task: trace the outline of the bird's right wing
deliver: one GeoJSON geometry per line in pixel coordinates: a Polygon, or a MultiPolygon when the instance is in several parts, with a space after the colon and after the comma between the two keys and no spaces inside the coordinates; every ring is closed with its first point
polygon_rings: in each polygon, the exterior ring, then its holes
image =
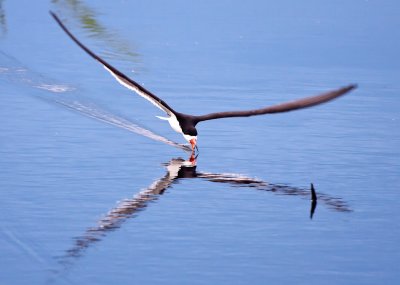
{"type": "Polygon", "coordinates": [[[120,83],[131,90],[135,91],[137,94],[146,99],[159,108],[165,112],[170,116],[174,115],[176,112],[164,101],[124,74],[115,68],[110,64],[100,57],[93,52],[78,40],[65,26],[55,13],[50,11],[50,13],[55,20],[70,38],[88,54],[103,65],[105,69],[109,71],[116,79],[120,83]]]}

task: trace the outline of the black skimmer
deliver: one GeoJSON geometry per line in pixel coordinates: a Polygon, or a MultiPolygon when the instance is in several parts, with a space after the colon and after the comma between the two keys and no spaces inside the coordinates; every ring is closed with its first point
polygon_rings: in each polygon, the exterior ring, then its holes
{"type": "Polygon", "coordinates": [[[109,71],[116,79],[120,83],[126,87],[134,91],[139,95],[146,99],[166,113],[168,117],[157,117],[168,121],[171,127],[177,132],[182,134],[185,139],[189,142],[192,148],[192,155],[197,147],[197,138],[198,134],[196,126],[199,122],[216,119],[232,117],[247,117],[251,116],[269,114],[287,112],[299,109],[310,107],[324,103],[343,95],[357,86],[354,84],[314,96],[303,98],[293,101],[283,103],[258,109],[237,111],[229,111],[212,113],[204,115],[191,115],[178,112],[171,107],[163,100],[115,68],[93,52],[78,40],[65,26],[55,13],[49,12],[60,26],[74,42],[93,58],[103,65],[105,69],[109,71]]]}

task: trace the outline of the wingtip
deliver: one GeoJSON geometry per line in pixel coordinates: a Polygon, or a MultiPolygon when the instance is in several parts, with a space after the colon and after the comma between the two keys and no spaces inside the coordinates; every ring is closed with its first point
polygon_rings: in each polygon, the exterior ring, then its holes
{"type": "Polygon", "coordinates": [[[355,84],[351,84],[346,87],[346,90],[347,88],[350,92],[350,90],[358,88],[358,84],[354,83],[355,84]]]}
{"type": "Polygon", "coordinates": [[[357,88],[358,88],[358,84],[350,84],[348,85],[343,87],[337,90],[339,94],[339,95],[343,95],[357,88]]]}
{"type": "Polygon", "coordinates": [[[49,14],[53,17],[56,22],[61,23],[60,19],[59,18],[56,13],[51,10],[49,10],[49,14]]]}

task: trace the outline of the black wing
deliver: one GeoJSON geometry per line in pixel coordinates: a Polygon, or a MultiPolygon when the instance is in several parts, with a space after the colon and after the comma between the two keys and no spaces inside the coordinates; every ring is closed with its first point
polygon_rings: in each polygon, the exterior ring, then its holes
{"type": "Polygon", "coordinates": [[[164,101],[121,72],[94,53],[77,39],[65,26],[61,21],[56,14],[50,11],[50,13],[56,21],[71,39],[87,53],[93,58],[102,64],[116,79],[120,83],[126,87],[134,91],[139,95],[146,99],[165,112],[170,115],[177,113],[164,101]]]}
{"type": "Polygon", "coordinates": [[[222,118],[233,117],[245,117],[258,115],[278,113],[291,111],[299,109],[311,107],[320,104],[327,102],[345,94],[351,90],[357,87],[357,85],[351,85],[335,90],[331,91],[315,96],[308,97],[293,101],[267,107],[259,109],[239,111],[232,111],[212,113],[200,116],[196,116],[197,122],[222,118]]]}

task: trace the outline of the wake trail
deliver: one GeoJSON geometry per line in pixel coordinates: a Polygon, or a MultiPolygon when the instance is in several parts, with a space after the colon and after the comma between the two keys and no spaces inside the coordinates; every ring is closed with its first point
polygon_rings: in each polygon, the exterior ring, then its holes
{"type": "Polygon", "coordinates": [[[97,120],[106,123],[129,131],[162,143],[181,149],[185,151],[191,151],[190,147],[187,145],[177,143],[166,138],[140,126],[128,120],[99,108],[93,104],[86,104],[76,101],[69,102],[64,100],[53,100],[53,102],[77,112],[83,115],[97,120]]]}

